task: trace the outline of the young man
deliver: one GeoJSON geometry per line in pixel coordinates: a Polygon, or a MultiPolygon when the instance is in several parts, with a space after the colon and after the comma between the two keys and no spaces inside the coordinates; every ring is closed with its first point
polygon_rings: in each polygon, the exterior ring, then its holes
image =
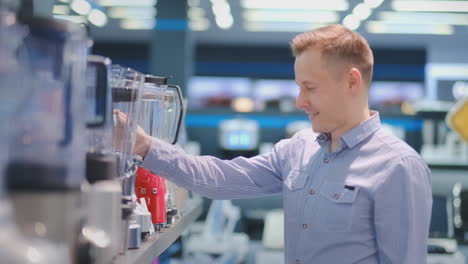
{"type": "Polygon", "coordinates": [[[296,105],[307,113],[312,122],[313,130],[305,130],[297,133],[293,138],[280,141],[271,153],[250,158],[239,157],[232,160],[222,160],[209,156],[191,156],[184,153],[181,149],[148,136],[140,129],[138,133],[135,151],[145,158],[142,165],[179,185],[213,199],[229,199],[259,196],[283,192],[285,217],[285,256],[287,264],[312,263],[334,264],[339,263],[421,264],[426,263],[427,242],[432,203],[430,171],[418,154],[404,142],[385,132],[381,127],[378,113],[368,109],[368,90],[372,79],[373,57],[370,47],[364,38],[340,25],[333,25],[298,35],[291,44],[295,59],[295,77],[300,89],[296,105]],[[313,131],[320,134],[316,138],[313,131]]]}

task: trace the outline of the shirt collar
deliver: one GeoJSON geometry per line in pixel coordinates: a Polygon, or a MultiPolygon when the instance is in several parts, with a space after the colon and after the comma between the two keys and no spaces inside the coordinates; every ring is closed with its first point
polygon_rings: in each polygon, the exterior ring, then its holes
{"type": "MultiPolygon", "coordinates": [[[[350,149],[358,144],[371,135],[381,127],[379,112],[370,110],[371,117],[364,121],[341,136],[341,145],[339,148],[340,150],[343,146],[343,142],[350,149]]],[[[331,137],[330,133],[322,133],[317,136],[316,140],[322,148],[323,147],[328,144],[329,144],[331,137]]]]}

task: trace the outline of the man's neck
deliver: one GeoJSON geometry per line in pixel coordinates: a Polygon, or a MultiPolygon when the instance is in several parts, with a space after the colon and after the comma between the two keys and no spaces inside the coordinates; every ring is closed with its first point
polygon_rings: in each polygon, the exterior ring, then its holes
{"type": "Polygon", "coordinates": [[[369,109],[366,109],[361,113],[350,118],[343,126],[332,132],[331,133],[331,139],[330,152],[334,152],[338,148],[340,141],[341,136],[368,119],[371,117],[369,109]]]}

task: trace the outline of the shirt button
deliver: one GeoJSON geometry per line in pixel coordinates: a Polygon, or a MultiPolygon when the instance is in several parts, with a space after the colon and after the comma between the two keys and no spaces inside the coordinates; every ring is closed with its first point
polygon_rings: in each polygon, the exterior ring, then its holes
{"type": "Polygon", "coordinates": [[[307,224],[303,224],[303,228],[305,229],[309,226],[307,224]]]}
{"type": "Polygon", "coordinates": [[[314,189],[310,189],[309,193],[310,195],[314,195],[315,194],[315,190],[314,189]]]}
{"type": "Polygon", "coordinates": [[[329,159],[325,158],[324,161],[324,163],[329,163],[329,159]]]}
{"type": "Polygon", "coordinates": [[[296,264],[300,264],[300,260],[298,259],[296,259],[296,264]]]}
{"type": "Polygon", "coordinates": [[[336,194],[332,197],[336,200],[338,200],[340,197],[340,195],[338,194],[336,194]]]}

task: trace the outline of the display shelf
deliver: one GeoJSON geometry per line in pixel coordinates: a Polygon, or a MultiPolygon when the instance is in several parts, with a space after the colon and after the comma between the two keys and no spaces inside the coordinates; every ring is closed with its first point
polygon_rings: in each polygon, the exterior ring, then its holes
{"type": "Polygon", "coordinates": [[[162,233],[157,234],[142,242],[138,249],[127,250],[125,254],[117,257],[114,263],[119,264],[128,264],[135,263],[142,264],[151,263],[173,243],[189,225],[195,221],[202,213],[202,199],[195,199],[188,201],[186,209],[183,211],[182,216],[175,224],[170,227],[163,229],[162,233]]]}

